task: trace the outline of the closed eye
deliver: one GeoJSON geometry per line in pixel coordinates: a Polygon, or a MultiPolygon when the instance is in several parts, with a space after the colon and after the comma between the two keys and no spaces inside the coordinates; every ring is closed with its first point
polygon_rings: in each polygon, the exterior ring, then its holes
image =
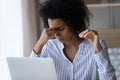
{"type": "Polygon", "coordinates": [[[65,29],[65,25],[63,25],[57,28],[54,29],[57,31],[63,31],[65,29]]]}

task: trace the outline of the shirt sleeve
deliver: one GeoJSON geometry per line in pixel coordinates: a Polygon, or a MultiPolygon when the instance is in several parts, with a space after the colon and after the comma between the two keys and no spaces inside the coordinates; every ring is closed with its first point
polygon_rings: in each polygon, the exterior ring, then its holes
{"type": "Polygon", "coordinates": [[[100,80],[116,80],[115,72],[114,68],[111,64],[108,54],[107,46],[106,45],[103,39],[101,40],[100,41],[101,45],[103,49],[102,50],[102,51],[98,53],[96,52],[94,55],[94,57],[96,61],[98,69],[99,77],[100,80]]]}
{"type": "Polygon", "coordinates": [[[47,42],[43,47],[41,52],[37,55],[34,51],[33,49],[30,55],[30,57],[36,58],[43,57],[48,57],[48,52],[49,54],[47,47],[49,46],[47,42]]]}
{"type": "Polygon", "coordinates": [[[30,55],[30,57],[40,57],[40,54],[37,55],[37,53],[36,55],[33,49],[30,55]]]}

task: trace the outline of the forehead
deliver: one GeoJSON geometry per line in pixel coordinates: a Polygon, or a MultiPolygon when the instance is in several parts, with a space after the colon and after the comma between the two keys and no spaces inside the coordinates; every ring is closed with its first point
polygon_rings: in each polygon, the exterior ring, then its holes
{"type": "Polygon", "coordinates": [[[48,19],[48,23],[50,28],[57,28],[65,24],[66,23],[62,22],[64,21],[58,18],[54,19],[48,19]]]}

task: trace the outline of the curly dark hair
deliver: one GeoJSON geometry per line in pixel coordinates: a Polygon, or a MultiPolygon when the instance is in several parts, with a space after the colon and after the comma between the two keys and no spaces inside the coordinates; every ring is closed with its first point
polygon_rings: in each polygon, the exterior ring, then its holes
{"type": "Polygon", "coordinates": [[[88,9],[83,0],[48,0],[44,1],[44,2],[40,4],[40,8],[39,12],[42,19],[45,27],[49,27],[48,22],[48,18],[51,19],[59,18],[65,22],[71,29],[72,30],[78,35],[78,33],[79,33],[86,29],[87,27],[88,29],[89,23],[89,15],[90,13],[88,9]]]}

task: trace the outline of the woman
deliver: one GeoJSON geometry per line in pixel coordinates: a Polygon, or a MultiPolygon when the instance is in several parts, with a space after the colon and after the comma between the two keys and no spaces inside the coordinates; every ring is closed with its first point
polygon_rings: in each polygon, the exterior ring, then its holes
{"type": "Polygon", "coordinates": [[[89,26],[89,13],[88,9],[82,0],[48,0],[46,1],[40,5],[40,16],[41,16],[44,23],[45,28],[44,29],[41,36],[37,42],[31,54],[31,57],[49,57],[53,59],[54,61],[57,74],[58,80],[115,80],[115,72],[113,66],[112,66],[108,56],[108,53],[107,48],[103,39],[99,37],[98,33],[94,30],[90,30],[86,28],[89,26]],[[52,38],[55,37],[55,39],[52,38]]]}

